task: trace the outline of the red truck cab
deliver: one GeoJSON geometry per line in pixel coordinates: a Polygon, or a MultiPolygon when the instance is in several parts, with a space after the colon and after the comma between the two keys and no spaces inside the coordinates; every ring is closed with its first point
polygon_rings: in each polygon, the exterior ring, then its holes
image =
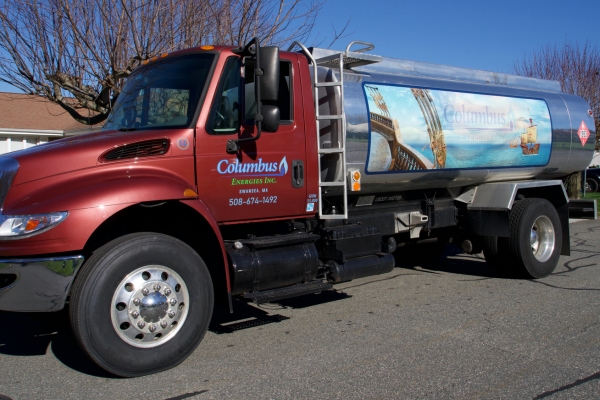
{"type": "Polygon", "coordinates": [[[162,370],[181,362],[196,346],[207,327],[212,312],[213,292],[231,293],[227,258],[220,226],[313,217],[316,210],[308,195],[315,194],[316,168],[314,108],[304,104],[311,91],[306,58],[296,53],[282,53],[276,62],[280,64],[279,100],[272,103],[281,110],[279,126],[272,132],[263,131],[260,140],[247,140],[234,155],[227,152],[227,142],[256,135],[254,83],[254,56],[232,52],[235,48],[206,46],[151,58],[130,76],[116,106],[101,132],[68,138],[0,157],[2,214],[0,249],[0,309],[11,311],[57,311],[64,307],[70,295],[72,320],[82,347],[103,367],[119,375],[131,376],[162,370]],[[109,273],[113,269],[98,266],[107,255],[115,252],[115,240],[118,248],[130,246],[121,256],[126,258],[153,245],[164,254],[175,253],[160,264],[154,255],[142,269],[127,278],[122,290],[103,290],[96,272],[109,273]],[[185,347],[185,354],[152,361],[152,349],[162,345],[185,347]],[[89,333],[102,320],[108,328],[108,340],[89,333]],[[90,311],[97,303],[106,308],[103,316],[90,317],[90,311]],[[183,269],[165,266],[175,260],[190,265],[183,269]],[[134,293],[112,305],[110,296],[134,293]],[[119,353],[107,350],[114,346],[124,346],[119,353]],[[184,335],[183,345],[171,337],[184,335]],[[71,287],[76,275],[82,286],[71,287]],[[132,357],[131,349],[143,355],[132,357]],[[120,360],[107,359],[106,352],[120,360]],[[124,308],[126,316],[115,316],[124,308]],[[189,279],[196,288],[185,284],[189,279]]]}

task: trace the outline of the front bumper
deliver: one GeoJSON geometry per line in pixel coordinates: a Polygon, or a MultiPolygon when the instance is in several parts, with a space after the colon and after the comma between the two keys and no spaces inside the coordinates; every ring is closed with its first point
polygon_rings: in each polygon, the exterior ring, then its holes
{"type": "Polygon", "coordinates": [[[27,259],[0,259],[0,310],[9,311],[57,311],[63,308],[74,277],[84,260],[83,256],[62,257],[27,259]]]}

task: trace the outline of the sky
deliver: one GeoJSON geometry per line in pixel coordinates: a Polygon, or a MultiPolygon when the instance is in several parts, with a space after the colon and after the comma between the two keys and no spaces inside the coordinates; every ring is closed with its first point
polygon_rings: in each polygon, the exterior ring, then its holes
{"type": "MultiPolygon", "coordinates": [[[[511,72],[514,62],[524,57],[529,53],[546,45],[563,45],[566,40],[584,42],[600,47],[600,26],[597,22],[600,17],[600,0],[504,0],[500,1],[478,0],[457,0],[451,1],[435,0],[326,0],[314,30],[315,36],[308,45],[321,42],[324,47],[328,46],[332,36],[332,26],[339,30],[349,21],[347,36],[334,44],[333,49],[344,49],[350,41],[359,40],[375,44],[374,54],[390,57],[498,72],[511,72]]],[[[0,83],[0,91],[16,91],[12,86],[0,83]]]]}
{"type": "Polygon", "coordinates": [[[500,1],[478,0],[456,0],[452,1],[432,0],[327,0],[317,24],[317,30],[321,36],[331,36],[331,24],[340,30],[349,19],[348,36],[335,43],[331,48],[342,49],[353,40],[367,41],[376,45],[373,54],[390,57],[498,72],[511,72],[514,62],[531,52],[546,45],[562,45],[567,40],[593,44],[600,48],[600,0],[504,0],[500,1]]]}

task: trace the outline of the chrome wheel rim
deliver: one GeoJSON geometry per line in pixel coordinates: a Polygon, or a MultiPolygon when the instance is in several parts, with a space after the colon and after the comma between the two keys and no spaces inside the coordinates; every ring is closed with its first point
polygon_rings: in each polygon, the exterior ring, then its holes
{"type": "Polygon", "coordinates": [[[541,262],[545,262],[550,258],[554,251],[555,245],[555,231],[552,223],[548,217],[544,216],[539,216],[534,222],[531,229],[530,238],[531,249],[536,259],[541,262]]]}
{"type": "Polygon", "coordinates": [[[175,271],[165,266],[149,265],[137,269],[126,276],[117,287],[113,296],[111,306],[111,318],[113,326],[119,337],[128,344],[135,347],[146,348],[156,347],[173,338],[181,328],[187,317],[189,305],[189,293],[184,281],[175,271]]]}

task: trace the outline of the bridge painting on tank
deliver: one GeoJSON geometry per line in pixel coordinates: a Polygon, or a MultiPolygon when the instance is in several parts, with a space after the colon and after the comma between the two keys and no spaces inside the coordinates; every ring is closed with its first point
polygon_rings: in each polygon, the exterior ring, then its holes
{"type": "Polygon", "coordinates": [[[363,87],[368,106],[369,120],[369,149],[366,169],[367,173],[382,173],[440,169],[496,168],[504,167],[544,166],[548,163],[551,151],[552,129],[548,107],[545,101],[536,99],[498,96],[391,85],[364,83],[363,87]]]}

